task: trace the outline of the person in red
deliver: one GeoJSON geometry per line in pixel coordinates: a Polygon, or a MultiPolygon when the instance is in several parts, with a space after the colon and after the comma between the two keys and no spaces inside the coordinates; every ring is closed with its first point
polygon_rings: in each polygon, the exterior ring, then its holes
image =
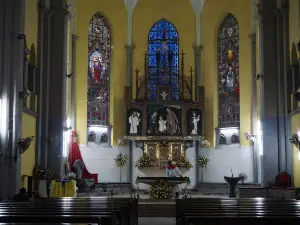
{"type": "Polygon", "coordinates": [[[93,60],[93,76],[94,80],[96,83],[100,83],[100,76],[101,68],[101,64],[100,60],[98,56],[95,56],[93,60]]]}
{"type": "MultiPolygon", "coordinates": [[[[182,177],[182,176],[178,168],[179,167],[176,167],[175,163],[174,163],[170,160],[169,159],[168,164],[166,170],[166,176],[169,177],[182,177]]],[[[175,186],[176,192],[176,198],[179,198],[179,194],[180,190],[178,185],[175,186]]]]}

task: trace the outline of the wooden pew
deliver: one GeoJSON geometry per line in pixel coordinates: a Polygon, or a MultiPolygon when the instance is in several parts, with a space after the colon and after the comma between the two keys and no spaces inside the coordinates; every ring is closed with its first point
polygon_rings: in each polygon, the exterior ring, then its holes
{"type": "Polygon", "coordinates": [[[9,201],[0,202],[0,222],[11,223],[56,223],[94,223],[109,224],[116,225],[119,219],[120,224],[129,225],[133,224],[137,225],[138,220],[137,213],[138,206],[137,203],[137,199],[127,198],[110,198],[112,199],[95,197],[93,198],[66,198],[43,200],[41,199],[28,202],[13,202],[9,201]]]}
{"type": "Polygon", "coordinates": [[[196,225],[200,224],[219,225],[245,225],[253,225],[286,224],[290,225],[299,224],[300,220],[300,203],[296,200],[268,199],[209,199],[201,198],[197,199],[176,199],[176,225],[187,225],[191,224],[196,225]]]}

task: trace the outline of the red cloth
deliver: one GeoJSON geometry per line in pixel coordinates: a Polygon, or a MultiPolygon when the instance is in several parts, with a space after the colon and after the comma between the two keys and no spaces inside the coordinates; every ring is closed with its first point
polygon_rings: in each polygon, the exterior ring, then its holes
{"type": "Polygon", "coordinates": [[[279,173],[276,177],[275,182],[276,186],[283,187],[287,187],[291,186],[291,179],[290,175],[286,172],[283,172],[279,173]]]}
{"type": "Polygon", "coordinates": [[[168,167],[169,171],[171,169],[175,169],[177,167],[174,165],[168,165],[167,169],[168,167]]]}
{"type": "Polygon", "coordinates": [[[84,179],[93,179],[95,183],[98,183],[98,174],[93,174],[89,173],[89,172],[86,168],[85,164],[82,158],[80,151],[79,146],[76,140],[74,140],[76,136],[77,136],[76,131],[72,131],[71,141],[70,145],[69,158],[69,163],[70,171],[71,171],[73,163],[77,160],[79,159],[80,160],[83,162],[84,166],[82,177],[84,179]]]}

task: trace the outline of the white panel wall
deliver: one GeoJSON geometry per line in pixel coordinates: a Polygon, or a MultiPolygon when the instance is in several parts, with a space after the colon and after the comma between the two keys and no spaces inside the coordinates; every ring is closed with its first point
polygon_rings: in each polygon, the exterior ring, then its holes
{"type": "MultiPolygon", "coordinates": [[[[92,143],[87,144],[89,145],[80,145],[80,150],[85,164],[87,168],[90,173],[98,173],[98,182],[120,182],[120,169],[116,167],[114,160],[115,157],[121,152],[128,155],[128,148],[126,147],[115,146],[111,147],[105,147],[92,143]]],[[[128,182],[128,170],[126,167],[122,169],[122,182],[128,182]]]]}
{"type": "MultiPolygon", "coordinates": [[[[230,166],[232,169],[235,176],[242,172],[247,174],[248,178],[247,182],[253,182],[253,155],[250,147],[229,147],[224,147],[216,149],[202,149],[203,154],[209,157],[210,161],[207,168],[204,169],[204,173],[203,182],[208,183],[224,183],[224,176],[231,176],[230,166]]],[[[83,159],[90,173],[98,173],[99,182],[119,182],[120,176],[120,170],[115,165],[114,159],[117,154],[121,152],[128,155],[128,148],[115,146],[113,147],[105,147],[90,143],[88,146],[84,145],[80,145],[80,148],[83,159]]],[[[142,156],[142,151],[140,148],[136,148],[134,143],[133,152],[133,164],[132,162],[133,170],[132,183],[135,184],[135,180],[137,176],[148,176],[138,169],[135,164],[138,158],[142,156]]],[[[196,169],[198,169],[201,177],[201,172],[199,168],[193,167],[182,175],[191,177],[191,183],[188,188],[191,188],[195,186],[195,181],[196,169]]],[[[195,164],[195,148],[189,148],[186,152],[187,157],[194,166],[195,164]]],[[[122,182],[128,182],[128,168],[126,167],[122,169],[122,182]]],[[[140,185],[141,190],[148,187],[145,185],[140,185]]],[[[160,175],[164,176],[165,172],[163,169],[160,175]]]]}
{"type": "MultiPolygon", "coordinates": [[[[212,183],[224,183],[224,176],[231,176],[231,172],[230,168],[231,166],[234,176],[236,176],[241,172],[247,174],[248,178],[246,182],[253,182],[253,153],[250,147],[226,147],[228,146],[220,148],[214,149],[202,149],[203,154],[209,157],[210,161],[207,167],[208,168],[204,168],[203,177],[203,182],[212,183]]],[[[198,173],[201,175],[201,172],[198,173]]]]}

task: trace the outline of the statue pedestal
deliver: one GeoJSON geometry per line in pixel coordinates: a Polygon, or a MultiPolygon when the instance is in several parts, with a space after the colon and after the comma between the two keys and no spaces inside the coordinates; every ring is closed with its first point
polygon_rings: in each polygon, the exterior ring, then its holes
{"type": "Polygon", "coordinates": [[[230,190],[229,197],[232,198],[236,198],[236,186],[238,183],[242,178],[243,177],[228,177],[224,176],[224,180],[228,183],[230,190]]]}

